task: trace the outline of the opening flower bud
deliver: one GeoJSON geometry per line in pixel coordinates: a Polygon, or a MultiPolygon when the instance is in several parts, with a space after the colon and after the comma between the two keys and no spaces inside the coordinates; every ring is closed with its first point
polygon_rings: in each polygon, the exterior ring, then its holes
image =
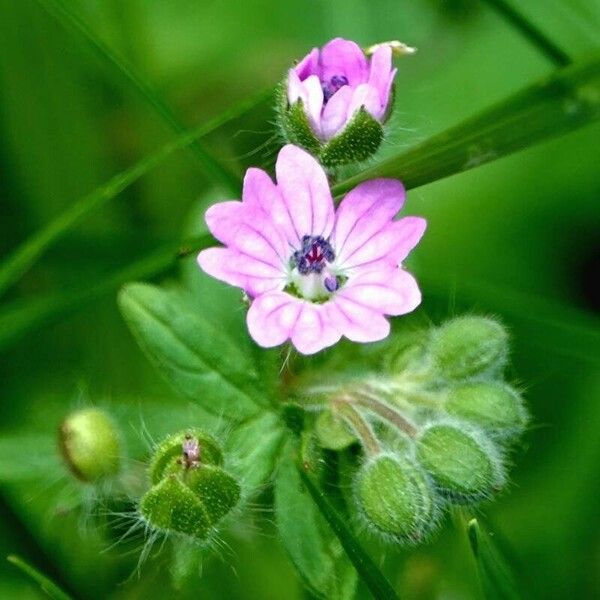
{"type": "Polygon", "coordinates": [[[230,512],[232,508],[236,506],[240,498],[240,487],[234,478],[219,467],[203,466],[190,470],[184,477],[184,482],[201,500],[211,523],[214,524],[230,512]]]}
{"type": "Polygon", "coordinates": [[[224,462],[221,450],[214,438],[202,431],[194,429],[190,429],[173,434],[164,440],[156,449],[149,467],[149,472],[151,483],[156,484],[169,474],[178,474],[192,467],[202,465],[220,465],[224,462]]]}
{"type": "Polygon", "coordinates": [[[506,362],[508,351],[508,335],[503,326],[493,319],[473,316],[466,316],[454,319],[444,324],[433,333],[429,349],[434,366],[441,376],[450,380],[462,380],[500,371],[506,362]]]}
{"type": "Polygon", "coordinates": [[[494,382],[468,382],[449,389],[445,404],[446,411],[450,414],[473,422],[496,433],[507,435],[516,434],[522,431],[527,422],[527,414],[521,397],[516,390],[505,384],[494,382]]]}
{"type": "Polygon", "coordinates": [[[107,413],[97,408],[86,408],[70,414],[61,424],[59,430],[59,446],[62,454],[72,473],[80,480],[89,483],[94,483],[117,474],[120,467],[121,446],[116,425],[107,413]]]}
{"type": "Polygon", "coordinates": [[[340,417],[329,410],[324,410],[318,417],[315,423],[315,434],[321,447],[336,451],[340,451],[348,447],[357,441],[356,437],[346,424],[340,417]]]}
{"type": "Polygon", "coordinates": [[[416,465],[407,459],[390,455],[381,455],[366,463],[358,473],[355,485],[355,496],[360,512],[371,530],[399,543],[418,543],[432,530],[436,523],[437,512],[436,495],[429,485],[425,473],[416,465]]]}
{"type": "Polygon", "coordinates": [[[480,500],[488,497],[502,486],[504,479],[503,470],[499,454],[491,442],[480,432],[470,431],[468,433],[451,424],[439,424],[431,426],[424,431],[417,443],[417,456],[421,464],[429,473],[442,493],[457,503],[466,503],[480,500]]]}

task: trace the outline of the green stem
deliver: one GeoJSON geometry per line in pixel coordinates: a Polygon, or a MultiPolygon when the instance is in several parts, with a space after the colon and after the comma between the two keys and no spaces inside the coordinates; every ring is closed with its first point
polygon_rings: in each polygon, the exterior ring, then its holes
{"type": "Polygon", "coordinates": [[[316,484],[308,473],[299,465],[298,467],[301,479],[321,513],[339,540],[353,565],[373,596],[377,600],[398,600],[398,597],[391,585],[374,562],[365,552],[348,527],[347,523],[339,514],[333,505],[316,484]]]}
{"type": "Polygon", "coordinates": [[[369,424],[357,410],[346,401],[342,400],[338,400],[333,403],[336,410],[339,414],[348,424],[358,437],[367,455],[372,456],[378,455],[381,451],[381,447],[369,424]]]}
{"type": "Polygon", "coordinates": [[[505,0],[484,0],[522,34],[543,54],[558,67],[563,67],[568,65],[572,62],[569,56],[537,27],[537,26],[526,18],[509,3],[505,0]]]}
{"type": "MultiPolygon", "coordinates": [[[[101,59],[114,68],[131,86],[143,100],[147,102],[155,111],[176,134],[183,134],[187,129],[179,120],[169,106],[135,70],[132,66],[119,56],[97,36],[86,22],[72,11],[62,0],[38,0],[43,9],[59,21],[62,26],[75,32],[82,36],[101,59]]],[[[207,176],[215,183],[225,186],[228,191],[234,194],[238,194],[240,190],[240,179],[225,168],[195,139],[190,141],[189,146],[200,163],[207,176]]]]}
{"type": "Polygon", "coordinates": [[[417,435],[418,431],[416,427],[407,419],[396,410],[383,402],[374,395],[364,390],[359,389],[356,394],[357,402],[369,410],[376,414],[402,432],[413,438],[417,435]]]}
{"type": "Polygon", "coordinates": [[[71,596],[66,593],[57,585],[45,575],[16,555],[9,555],[6,560],[26,574],[31,579],[38,584],[41,589],[47,596],[53,600],[72,600],[71,596]]]}

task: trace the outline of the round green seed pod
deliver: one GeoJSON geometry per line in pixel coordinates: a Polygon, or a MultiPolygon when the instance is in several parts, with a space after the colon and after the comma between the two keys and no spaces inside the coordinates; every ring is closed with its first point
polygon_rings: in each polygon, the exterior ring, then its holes
{"type": "Polygon", "coordinates": [[[215,524],[236,506],[240,498],[240,487],[235,479],[221,468],[208,465],[190,469],[184,476],[184,482],[201,501],[212,525],[215,524]]]}
{"type": "Polygon", "coordinates": [[[417,456],[419,461],[431,476],[442,494],[457,503],[467,503],[484,499],[500,488],[505,480],[500,456],[493,443],[480,432],[473,430],[467,431],[453,424],[442,423],[430,426],[424,430],[417,443],[417,456]]]}
{"type": "Polygon", "coordinates": [[[508,354],[508,334],[501,324],[492,319],[474,316],[466,316],[456,318],[444,324],[434,331],[429,346],[429,351],[435,370],[444,378],[450,380],[463,380],[500,371],[505,364],[508,354]]]}
{"type": "Polygon", "coordinates": [[[341,451],[355,443],[357,441],[355,436],[343,420],[329,410],[325,410],[318,415],[315,424],[315,434],[321,447],[336,451],[341,451]]]}
{"type": "Polygon", "coordinates": [[[433,529],[437,522],[438,509],[435,491],[430,487],[426,474],[416,465],[407,459],[391,455],[381,455],[363,465],[358,473],[355,483],[355,498],[361,515],[370,529],[386,538],[399,543],[419,543],[433,529]]]}
{"type": "Polygon", "coordinates": [[[85,408],[69,415],[61,424],[59,428],[59,446],[62,454],[71,472],[80,480],[87,483],[94,483],[115,475],[119,472],[121,460],[121,445],[116,424],[108,414],[99,408],[85,408]]]}
{"type": "Polygon", "coordinates": [[[152,528],[162,531],[179,533],[203,540],[207,538],[211,527],[211,521],[203,503],[197,495],[174,475],[170,475],[154,486],[142,497],[139,506],[139,512],[152,528]]]}
{"type": "Polygon", "coordinates": [[[506,384],[495,382],[468,382],[449,389],[444,406],[449,414],[472,422],[500,435],[511,435],[521,433],[527,422],[527,413],[524,407],[522,399],[518,392],[506,384]]]}
{"type": "Polygon", "coordinates": [[[155,450],[148,469],[151,483],[156,484],[169,474],[177,474],[192,466],[194,462],[204,465],[222,465],[223,461],[222,451],[216,441],[208,434],[200,430],[192,429],[181,431],[166,438],[155,450]],[[189,446],[190,452],[186,456],[186,450],[189,446]],[[191,451],[195,452],[193,457],[191,451]]]}

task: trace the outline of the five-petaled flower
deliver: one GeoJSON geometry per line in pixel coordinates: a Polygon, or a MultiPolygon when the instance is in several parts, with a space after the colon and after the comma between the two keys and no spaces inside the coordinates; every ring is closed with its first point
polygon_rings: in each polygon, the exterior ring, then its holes
{"type": "Polygon", "coordinates": [[[392,86],[396,72],[392,65],[392,45],[382,44],[378,46],[369,60],[362,49],[354,42],[340,38],[336,38],[326,44],[321,50],[314,48],[302,61],[289,71],[287,82],[287,98],[290,106],[301,100],[311,127],[318,138],[326,141],[339,134],[352,120],[357,111],[363,107],[376,121],[383,122],[388,114],[392,86]]]}
{"type": "Polygon", "coordinates": [[[393,220],[403,205],[405,193],[401,182],[390,179],[377,179],[361,183],[346,195],[336,211],[325,172],[314,158],[297,146],[287,145],[281,149],[276,162],[276,185],[262,169],[248,169],[244,181],[243,200],[218,203],[206,210],[206,222],[213,235],[227,247],[204,249],[197,258],[201,268],[214,277],[244,290],[252,300],[246,317],[250,335],[262,347],[273,347],[290,340],[301,353],[311,354],[338,342],[342,336],[357,342],[369,342],[383,339],[389,334],[390,325],[385,315],[401,315],[412,311],[420,304],[421,295],[415,279],[400,265],[423,235],[426,225],[424,218],[409,217],[393,220]]]}

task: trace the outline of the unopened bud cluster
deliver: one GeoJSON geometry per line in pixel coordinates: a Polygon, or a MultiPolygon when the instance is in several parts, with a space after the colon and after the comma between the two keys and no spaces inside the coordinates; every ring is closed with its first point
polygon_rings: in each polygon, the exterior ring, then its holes
{"type": "Polygon", "coordinates": [[[236,480],[224,470],[222,450],[216,441],[206,433],[198,430],[181,431],[165,439],[156,449],[149,465],[148,474],[151,487],[139,501],[139,513],[152,529],[165,533],[181,534],[197,540],[206,541],[217,524],[238,504],[240,496],[240,487],[236,480]]]}
{"type": "Polygon", "coordinates": [[[354,504],[363,523],[373,532],[397,543],[419,543],[435,528],[444,509],[450,504],[473,504],[489,498],[503,487],[506,480],[505,458],[511,445],[527,425],[527,415],[520,393],[504,381],[503,374],[508,354],[508,336],[501,324],[490,318],[468,316],[456,318],[430,331],[416,332],[396,341],[388,348],[382,372],[340,387],[331,392],[327,406],[314,421],[315,436],[322,447],[339,451],[359,442],[366,456],[353,476],[354,504]]]}

